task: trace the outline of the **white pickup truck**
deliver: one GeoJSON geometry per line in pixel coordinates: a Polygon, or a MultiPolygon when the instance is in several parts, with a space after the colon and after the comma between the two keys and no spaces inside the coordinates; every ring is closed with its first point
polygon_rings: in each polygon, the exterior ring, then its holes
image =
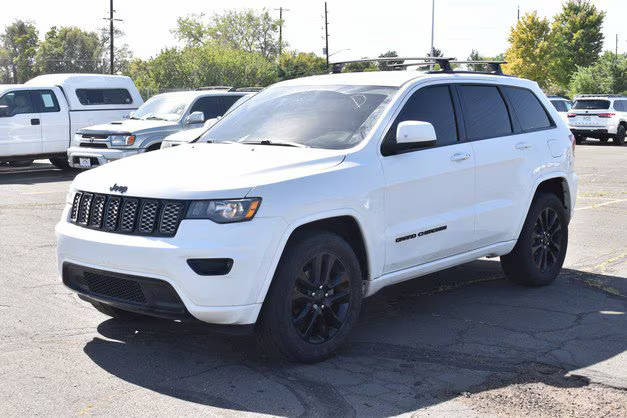
{"type": "Polygon", "coordinates": [[[8,163],[14,166],[30,165],[34,159],[48,158],[58,168],[69,168],[66,152],[73,136],[78,129],[123,118],[143,104],[143,100],[132,80],[127,76],[91,74],[56,74],[39,76],[21,85],[0,85],[0,164],[8,163]]]}

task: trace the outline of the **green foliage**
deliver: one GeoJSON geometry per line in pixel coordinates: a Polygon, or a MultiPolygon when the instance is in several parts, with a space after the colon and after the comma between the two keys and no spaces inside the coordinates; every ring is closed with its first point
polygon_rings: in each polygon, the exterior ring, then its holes
{"type": "MultiPolygon", "coordinates": [[[[120,38],[124,37],[124,32],[118,28],[114,28],[114,73],[127,73],[132,57],[132,53],[127,44],[120,44],[120,38]]],[[[102,72],[110,72],[110,27],[102,27],[100,30],[100,41],[102,52],[101,60],[103,64],[102,72]]]]}
{"type": "Polygon", "coordinates": [[[578,67],[571,79],[569,87],[570,94],[573,96],[577,94],[619,94],[627,92],[627,54],[617,55],[610,52],[605,52],[601,57],[596,64],[588,67],[578,67]]]}
{"type": "Polygon", "coordinates": [[[553,47],[552,42],[550,25],[548,19],[538,17],[537,12],[535,12],[525,14],[512,29],[508,38],[510,45],[505,55],[505,60],[509,63],[503,67],[507,73],[520,77],[527,78],[536,81],[543,89],[551,84],[551,75],[548,69],[550,62],[553,47]]]}
{"type": "Polygon", "coordinates": [[[240,49],[252,53],[258,53],[268,59],[275,59],[280,51],[278,37],[280,20],[272,18],[266,9],[260,12],[250,9],[245,10],[229,10],[221,14],[214,14],[206,24],[204,21],[204,14],[194,14],[177,19],[177,28],[172,31],[176,37],[188,46],[199,46],[208,42],[215,43],[235,49],[240,49]]]}
{"type": "Polygon", "coordinates": [[[563,5],[562,12],[555,17],[552,27],[552,34],[554,54],[551,71],[556,82],[563,87],[568,87],[571,75],[580,67],[586,67],[595,63],[602,50],[604,37],[602,31],[602,27],[605,13],[597,10],[595,6],[587,0],[570,0],[563,5]]]}
{"type": "MultiPolygon", "coordinates": [[[[342,72],[366,72],[377,71],[378,67],[376,63],[371,61],[365,62],[357,62],[348,64],[343,67],[342,72]]],[[[363,57],[366,58],[368,57],[363,57]]]]}
{"type": "Polygon", "coordinates": [[[102,54],[104,49],[98,34],[94,32],[87,32],[75,27],[62,27],[59,29],[53,26],[45,35],[45,39],[40,45],[35,58],[37,68],[40,73],[62,73],[66,72],[89,73],[93,73],[102,72],[103,68],[102,54]]]}
{"type": "Polygon", "coordinates": [[[197,47],[188,47],[181,49],[172,48],[164,50],[155,58],[148,60],[133,60],[129,67],[128,75],[132,77],[140,90],[153,92],[177,89],[193,89],[205,86],[218,85],[228,85],[236,87],[255,86],[266,86],[278,80],[276,66],[261,55],[210,43],[197,47]]]}
{"type": "Polygon", "coordinates": [[[308,53],[291,51],[283,53],[279,58],[278,71],[278,76],[283,80],[319,74],[327,72],[326,62],[325,58],[319,57],[313,53],[308,53]]]}
{"type": "Polygon", "coordinates": [[[3,59],[0,63],[0,74],[4,74],[12,83],[21,83],[26,81],[35,75],[34,62],[38,44],[38,31],[32,23],[20,20],[16,20],[15,22],[5,28],[4,34],[0,34],[0,55],[3,59]]]}
{"type": "MultiPolygon", "coordinates": [[[[403,60],[399,60],[397,61],[393,61],[379,62],[378,65],[378,69],[381,71],[386,71],[397,70],[397,68],[393,66],[396,65],[403,64],[403,60]]],[[[394,50],[390,50],[380,55],[379,54],[379,58],[387,58],[398,57],[398,53],[394,50]]]]}

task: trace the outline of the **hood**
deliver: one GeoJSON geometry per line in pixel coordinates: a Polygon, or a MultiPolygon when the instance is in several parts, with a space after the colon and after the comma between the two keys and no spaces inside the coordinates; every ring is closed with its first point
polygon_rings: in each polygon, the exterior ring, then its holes
{"type": "Polygon", "coordinates": [[[76,177],[72,187],[78,190],[111,194],[110,188],[115,184],[127,187],[126,195],[131,196],[170,199],[198,199],[243,197],[255,186],[280,182],[321,172],[333,168],[342,162],[345,156],[345,150],[330,150],[276,146],[233,144],[210,144],[205,143],[160,150],[125,158],[82,173],[76,177]]]}
{"type": "Polygon", "coordinates": [[[129,133],[138,135],[158,131],[166,130],[179,127],[178,123],[174,121],[152,120],[146,120],[126,119],[124,120],[116,121],[105,124],[96,125],[80,129],[77,133],[98,133],[105,134],[109,133],[113,134],[122,133],[129,133]]]}
{"type": "Polygon", "coordinates": [[[181,143],[185,143],[190,142],[198,138],[205,132],[208,130],[208,127],[202,127],[198,128],[186,129],[172,134],[166,137],[164,141],[181,143]]]}

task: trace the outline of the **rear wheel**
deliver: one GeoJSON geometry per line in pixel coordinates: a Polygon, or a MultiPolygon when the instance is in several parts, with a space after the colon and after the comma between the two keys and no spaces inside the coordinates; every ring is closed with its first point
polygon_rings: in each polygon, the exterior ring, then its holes
{"type": "Polygon", "coordinates": [[[27,167],[33,164],[34,160],[30,159],[31,160],[19,160],[9,161],[9,166],[14,167],[27,167]]]}
{"type": "Polygon", "coordinates": [[[90,302],[94,307],[98,311],[108,316],[118,319],[130,320],[146,318],[146,316],[132,312],[126,311],[103,303],[97,302],[90,302]]]}
{"type": "Polygon", "coordinates": [[[507,277],[514,282],[529,286],[540,286],[550,284],[556,277],[561,269],[566,254],[568,238],[566,211],[560,200],[553,193],[540,193],[534,199],[515,247],[511,253],[501,257],[501,263],[507,277]]]}
{"type": "Polygon", "coordinates": [[[614,143],[619,146],[623,145],[625,141],[626,131],[625,125],[619,125],[617,129],[617,132],[614,138],[614,143]]]}
{"type": "Polygon", "coordinates": [[[53,157],[55,158],[50,158],[49,161],[55,166],[63,170],[68,170],[71,168],[69,164],[68,159],[64,157],[53,157]]]}
{"type": "Polygon", "coordinates": [[[332,356],[344,341],[357,320],[361,308],[362,292],[362,276],[358,259],[349,244],[337,235],[329,232],[305,233],[286,248],[265,301],[256,331],[260,343],[268,353],[280,355],[289,359],[305,362],[316,362],[332,356]]]}

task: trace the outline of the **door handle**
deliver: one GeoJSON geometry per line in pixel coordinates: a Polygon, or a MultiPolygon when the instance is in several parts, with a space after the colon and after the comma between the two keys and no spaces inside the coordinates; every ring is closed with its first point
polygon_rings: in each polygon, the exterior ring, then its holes
{"type": "Polygon", "coordinates": [[[470,158],[470,154],[468,153],[456,153],[451,156],[451,161],[462,161],[466,160],[470,158]]]}
{"type": "Polygon", "coordinates": [[[31,125],[40,125],[40,119],[36,118],[32,118],[34,119],[31,119],[31,125]]]}
{"type": "Polygon", "coordinates": [[[515,148],[519,150],[523,150],[531,148],[532,146],[531,144],[524,142],[520,142],[515,145],[515,148]]]}

